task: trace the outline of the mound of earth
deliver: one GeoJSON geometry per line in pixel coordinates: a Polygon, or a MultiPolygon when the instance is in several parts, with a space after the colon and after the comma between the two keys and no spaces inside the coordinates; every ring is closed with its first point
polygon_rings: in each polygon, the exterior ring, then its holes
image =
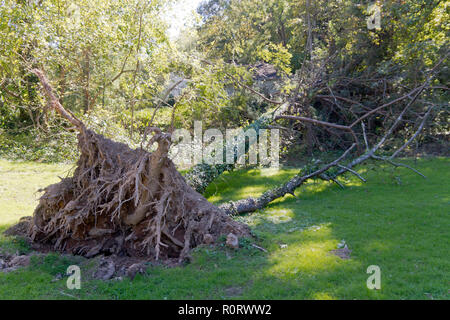
{"type": "MultiPolygon", "coordinates": [[[[48,186],[35,211],[26,235],[32,242],[52,246],[54,250],[91,257],[101,254],[137,257],[153,256],[156,260],[174,258],[185,259],[190,249],[204,242],[210,243],[215,241],[219,236],[231,233],[240,237],[249,235],[249,227],[234,220],[191,188],[167,156],[170,143],[170,135],[162,133],[158,128],[151,128],[154,134],[150,142],[159,144],[155,152],[148,152],[141,148],[132,150],[127,145],[110,140],[89,130],[84,130],[78,135],[80,155],[73,177],[63,179],[61,182],[48,186]]],[[[26,221],[24,220],[14,227],[18,231],[23,231],[26,221]]]]}

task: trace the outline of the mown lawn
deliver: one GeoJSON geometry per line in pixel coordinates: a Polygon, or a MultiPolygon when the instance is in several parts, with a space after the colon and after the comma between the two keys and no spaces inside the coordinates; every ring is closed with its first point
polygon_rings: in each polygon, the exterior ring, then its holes
{"type": "MultiPolygon", "coordinates": [[[[416,166],[428,179],[423,178],[403,168],[380,167],[370,164],[360,168],[359,172],[369,180],[364,184],[352,176],[345,176],[349,183],[345,190],[326,182],[311,183],[296,191],[297,199],[290,195],[273,203],[263,211],[238,218],[251,225],[258,240],[241,239],[242,248],[236,251],[223,246],[198,248],[194,251],[191,263],[183,267],[169,268],[150,265],[147,276],[139,275],[133,280],[83,281],[81,290],[67,290],[66,279],[54,280],[56,274],[62,272],[71,264],[76,264],[79,258],[52,254],[43,259],[33,259],[29,267],[6,274],[0,272],[0,299],[228,299],[232,298],[247,299],[448,299],[450,295],[450,259],[449,250],[450,228],[450,162],[448,158],[420,159],[416,166]],[[370,290],[365,286],[368,275],[365,271],[369,265],[378,265],[381,269],[381,290],[370,290]],[[343,239],[352,251],[350,259],[344,260],[330,253],[343,239]],[[252,247],[251,241],[268,250],[267,254],[252,247]]],[[[0,161],[0,231],[4,230],[21,216],[31,215],[37,199],[36,190],[58,180],[69,172],[70,166],[0,161]]],[[[206,195],[214,203],[256,195],[294,175],[296,169],[288,168],[277,171],[269,169],[236,171],[224,175],[208,188],[206,195]]],[[[27,246],[22,242],[0,235],[0,245],[6,250],[28,251],[27,246]]]]}

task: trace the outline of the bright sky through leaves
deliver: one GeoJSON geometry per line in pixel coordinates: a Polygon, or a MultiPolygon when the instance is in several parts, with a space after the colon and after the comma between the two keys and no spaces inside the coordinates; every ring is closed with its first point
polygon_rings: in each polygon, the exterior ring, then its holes
{"type": "Polygon", "coordinates": [[[174,39],[178,37],[178,36],[185,24],[189,22],[193,18],[193,14],[198,6],[203,0],[181,0],[176,2],[168,11],[167,16],[169,27],[167,32],[170,38],[174,39]]]}

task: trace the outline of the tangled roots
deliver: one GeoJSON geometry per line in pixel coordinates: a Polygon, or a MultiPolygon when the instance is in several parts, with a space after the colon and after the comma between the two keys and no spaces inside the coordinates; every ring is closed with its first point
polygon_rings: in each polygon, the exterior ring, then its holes
{"type": "Polygon", "coordinates": [[[60,182],[47,187],[35,211],[28,233],[32,241],[51,245],[57,250],[91,257],[101,253],[135,256],[152,256],[157,259],[176,258],[184,259],[190,249],[202,243],[231,232],[239,236],[249,235],[249,228],[245,225],[235,221],[191,188],[167,156],[170,143],[170,136],[161,132],[158,128],[150,128],[154,134],[148,144],[158,143],[157,149],[151,153],[141,149],[132,150],[127,145],[109,140],[87,129],[80,132],[78,136],[78,145],[81,152],[73,177],[64,179],[60,182]]]}

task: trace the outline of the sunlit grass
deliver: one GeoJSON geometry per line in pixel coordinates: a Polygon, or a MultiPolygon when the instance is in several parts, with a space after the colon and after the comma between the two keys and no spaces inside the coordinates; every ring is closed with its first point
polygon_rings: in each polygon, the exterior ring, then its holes
{"type": "MultiPolygon", "coordinates": [[[[346,189],[327,182],[311,182],[296,191],[297,199],[290,194],[258,212],[236,218],[249,224],[258,238],[251,241],[266,249],[267,254],[250,246],[248,241],[241,241],[242,247],[236,251],[220,245],[216,247],[202,247],[194,250],[191,264],[178,268],[150,267],[147,276],[137,276],[134,280],[112,281],[84,281],[81,290],[68,292],[64,279],[52,282],[55,270],[63,270],[70,261],[50,259],[26,269],[7,274],[0,273],[0,298],[14,298],[71,299],[60,292],[69,293],[77,298],[144,299],[226,299],[233,298],[256,299],[448,299],[450,262],[448,241],[450,237],[449,200],[449,159],[421,159],[416,165],[428,178],[424,179],[404,168],[394,170],[387,166],[379,167],[369,164],[359,170],[369,181],[365,183],[350,175],[342,178],[348,182],[346,189]],[[366,286],[367,275],[366,270],[369,265],[379,265],[382,273],[382,290],[369,290],[366,286]],[[344,260],[330,253],[344,239],[351,251],[351,259],[344,260]]],[[[56,175],[63,176],[68,167],[55,165],[9,163],[2,161],[0,175],[3,190],[7,187],[0,200],[0,225],[8,224],[23,215],[30,215],[36,203],[33,194],[37,188],[59,181],[56,175]],[[23,180],[32,181],[28,186],[23,180]],[[22,202],[27,204],[20,208],[22,202]]],[[[296,174],[298,170],[290,168],[277,171],[270,169],[240,170],[222,175],[206,192],[207,198],[216,204],[249,196],[256,197],[296,174]]],[[[22,243],[13,243],[11,238],[2,237],[0,246],[26,250],[22,243]]]]}
{"type": "Polygon", "coordinates": [[[0,159],[0,224],[10,224],[17,221],[20,217],[32,215],[33,211],[37,204],[37,200],[41,194],[36,191],[60,180],[57,176],[65,177],[71,166],[62,164],[45,164],[30,162],[11,162],[0,159]]]}

